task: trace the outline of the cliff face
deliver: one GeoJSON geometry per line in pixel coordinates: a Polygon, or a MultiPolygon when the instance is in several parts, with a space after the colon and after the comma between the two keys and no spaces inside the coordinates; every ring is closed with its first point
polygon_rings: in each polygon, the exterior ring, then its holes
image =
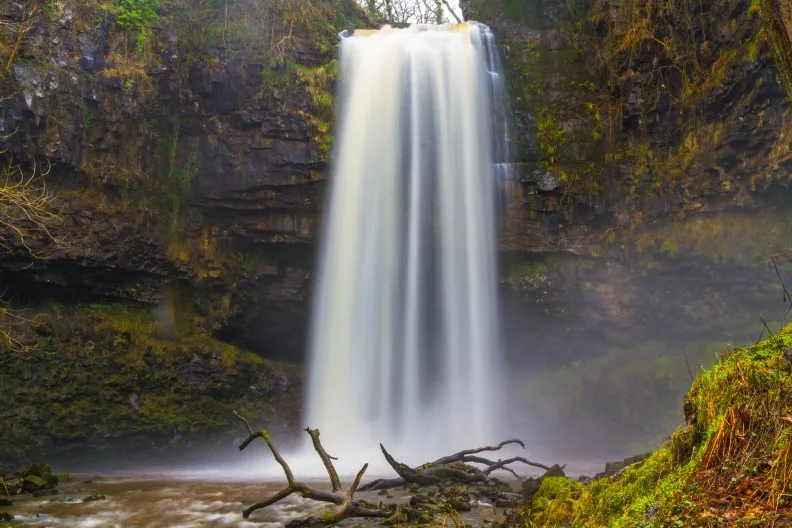
{"type": "MultiPolygon", "coordinates": [[[[74,412],[74,432],[84,425],[89,439],[142,437],[135,401],[163,402],[169,413],[149,414],[145,434],[170,443],[174,438],[227,428],[228,410],[242,401],[254,401],[268,423],[290,426],[297,422],[298,377],[294,370],[271,360],[301,361],[331,134],[337,31],[370,25],[351,0],[284,0],[276,5],[237,0],[229,11],[221,2],[171,0],[133,18],[118,1],[62,1],[3,6],[0,54],[12,64],[0,83],[0,150],[6,161],[28,173],[47,172],[43,179],[56,192],[62,222],[54,227],[54,236],[14,241],[0,259],[0,278],[9,301],[43,317],[41,324],[25,324],[26,341],[56,356],[57,362],[12,360],[7,396],[41,378],[45,391],[8,400],[6,415],[21,430],[13,445],[38,437],[37,453],[61,451],[72,436],[29,412],[40,405],[96,407],[98,414],[74,412]],[[85,385],[101,385],[103,377],[120,369],[126,373],[114,391],[83,397],[51,375],[55,365],[62,370],[86,368],[85,385]],[[177,315],[190,324],[173,335],[161,329],[131,346],[120,321],[156,321],[165,329],[177,315]],[[178,397],[195,366],[215,387],[201,409],[178,397]],[[225,341],[268,359],[261,363],[241,350],[225,353],[225,341]],[[127,345],[130,368],[112,357],[127,345]],[[185,350],[168,348],[172,340],[190,343],[185,350]],[[105,428],[87,427],[102,414],[105,428]],[[224,417],[218,423],[207,419],[206,410],[224,417]],[[181,412],[189,424],[169,420],[181,412]]],[[[470,0],[467,13],[492,25],[502,43],[515,113],[514,130],[519,166],[501,222],[503,313],[510,360],[527,370],[601,357],[612,347],[646,339],[684,340],[701,335],[740,337],[755,314],[775,305],[779,292],[767,256],[788,247],[790,114],[776,67],[777,51],[762,12],[744,2],[656,2],[633,2],[629,8],[558,0],[482,2],[470,0]]],[[[661,383],[659,391],[679,392],[678,381],[661,383]]]]}
{"type": "Polygon", "coordinates": [[[5,318],[2,326],[22,335],[24,355],[3,343],[3,421],[14,433],[3,437],[0,459],[47,455],[121,439],[147,447],[180,444],[228,429],[230,409],[246,402],[273,428],[292,428],[299,423],[299,378],[297,370],[273,360],[299,361],[304,347],[306,294],[312,270],[314,237],[329,149],[333,83],[338,71],[333,48],[340,29],[367,25],[351,0],[306,2],[295,0],[276,4],[239,1],[227,12],[221,2],[161,2],[155,10],[130,13],[121,1],[24,2],[3,7],[0,54],[12,64],[0,83],[0,133],[7,176],[35,176],[53,192],[60,220],[52,223],[49,236],[37,233],[24,239],[3,225],[0,276],[7,301],[24,312],[23,319],[5,318]],[[215,339],[225,339],[265,357],[268,361],[215,339]],[[173,330],[175,320],[188,321],[173,330]]]}
{"type": "MultiPolygon", "coordinates": [[[[65,243],[54,249],[48,240],[30,241],[47,259],[32,262],[28,252],[14,247],[2,262],[4,280],[34,296],[63,295],[101,296],[152,304],[162,299],[165,283],[186,282],[207,306],[210,326],[226,328],[231,320],[248,316],[236,307],[256,310],[300,313],[313,250],[302,243],[313,241],[330,140],[328,133],[332,107],[331,87],[336,71],[332,43],[339,28],[362,24],[353,2],[287,2],[268,8],[242,2],[224,20],[211,1],[192,6],[179,2],[163,3],[150,25],[150,36],[144,45],[120,21],[123,14],[114,2],[49,3],[32,15],[8,7],[4,21],[31,24],[3,85],[2,128],[5,156],[32,173],[31,160],[51,165],[45,181],[56,189],[64,221],[57,234],[65,243]]],[[[290,341],[288,329],[283,335],[258,340],[259,344],[290,341]]]]}
{"type": "MultiPolygon", "coordinates": [[[[553,373],[526,389],[532,424],[539,418],[557,448],[571,435],[570,448],[588,450],[590,445],[624,446],[624,438],[652,440],[673,429],[679,418],[671,405],[683,396],[690,378],[686,366],[712,362],[713,348],[697,341],[745,343],[759,335],[751,323],[782,316],[784,309],[771,258],[789,250],[791,113],[782,82],[788,74],[772,25],[784,16],[768,8],[773,2],[692,2],[638,1],[619,4],[587,1],[477,2],[466,3],[471,17],[489,20],[502,42],[515,112],[515,141],[519,164],[501,226],[505,319],[510,358],[524,369],[522,379],[544,367],[553,373]],[[654,419],[644,419],[649,408],[654,419]]],[[[640,441],[626,449],[646,449],[640,441]]]]}

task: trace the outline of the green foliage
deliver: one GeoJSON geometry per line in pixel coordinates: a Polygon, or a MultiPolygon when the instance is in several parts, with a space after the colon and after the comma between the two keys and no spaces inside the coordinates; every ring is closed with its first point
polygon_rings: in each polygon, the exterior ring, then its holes
{"type": "Polygon", "coordinates": [[[672,239],[665,239],[660,247],[660,252],[672,257],[676,255],[679,250],[675,243],[672,239]]]}
{"type": "Polygon", "coordinates": [[[286,90],[292,88],[297,84],[299,65],[291,59],[285,58],[273,57],[267,61],[261,75],[261,97],[270,104],[274,102],[276,98],[286,90]]]}
{"type": "Polygon", "coordinates": [[[112,5],[115,10],[116,16],[116,23],[119,28],[136,33],[138,48],[141,50],[151,37],[153,33],[152,25],[158,17],[158,0],[112,0],[112,5]]]}
{"type": "Polygon", "coordinates": [[[318,67],[298,67],[297,74],[299,81],[306,89],[311,98],[311,111],[306,114],[308,121],[314,129],[314,134],[313,138],[318,147],[321,156],[329,156],[332,146],[331,128],[334,117],[334,100],[330,91],[332,82],[338,79],[340,72],[340,64],[334,59],[329,62],[318,67]]]}
{"type": "Polygon", "coordinates": [[[186,163],[181,166],[174,166],[172,175],[181,189],[187,189],[198,171],[198,155],[194,152],[190,152],[187,156],[186,163]]]}
{"type": "Polygon", "coordinates": [[[124,82],[123,88],[123,92],[127,95],[131,95],[133,91],[134,87],[134,81],[131,79],[126,79],[124,82]]]}
{"type": "Polygon", "coordinates": [[[536,113],[537,127],[537,138],[543,153],[546,157],[546,161],[549,167],[555,165],[560,154],[561,149],[567,141],[567,135],[565,130],[558,125],[555,117],[552,111],[548,106],[542,105],[536,113]]]}
{"type": "Polygon", "coordinates": [[[788,352],[792,343],[792,326],[751,347],[733,352],[696,379],[685,400],[685,415],[688,425],[675,433],[667,445],[654,453],[645,461],[631,466],[614,476],[585,485],[546,478],[536,496],[522,513],[527,527],[624,528],[638,526],[657,528],[672,526],[699,527],[721,525],[729,518],[740,520],[739,526],[786,525],[792,517],[784,502],[792,489],[792,445],[790,441],[788,413],[792,410],[792,392],[788,389],[792,376],[792,364],[788,352]]]}

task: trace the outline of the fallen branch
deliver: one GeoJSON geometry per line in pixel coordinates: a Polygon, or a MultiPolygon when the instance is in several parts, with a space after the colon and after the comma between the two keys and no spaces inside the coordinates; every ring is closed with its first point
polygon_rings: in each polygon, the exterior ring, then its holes
{"type": "Polygon", "coordinates": [[[396,472],[405,482],[419,485],[420,486],[426,486],[438,483],[441,479],[434,477],[424,475],[404,464],[397,462],[387,451],[381,443],[380,446],[386,460],[396,472]]]}
{"type": "Polygon", "coordinates": [[[520,463],[545,470],[550,470],[548,466],[528,460],[522,457],[515,457],[504,460],[494,461],[477,455],[481,453],[499,451],[505,446],[515,444],[525,448],[524,442],[517,440],[507,440],[495,446],[486,446],[474,449],[464,450],[449,456],[443,457],[433,462],[413,468],[399,462],[380,444],[381,448],[386,460],[400,478],[396,479],[381,479],[370,482],[361,488],[362,491],[386,490],[409,484],[421,486],[427,486],[447,482],[469,485],[482,485],[486,487],[494,487],[504,483],[489,475],[498,470],[507,471],[519,479],[518,474],[509,466],[516,463],[520,463]],[[470,464],[479,464],[485,466],[483,470],[470,464]]]}
{"type": "Polygon", "coordinates": [[[331,526],[349,518],[366,517],[386,518],[391,516],[394,512],[370,507],[354,500],[354,495],[369,464],[364,465],[358,473],[349,491],[344,491],[337,472],[330,457],[321,444],[319,430],[307,428],[306,432],[310,435],[315,450],[326,468],[333,490],[329,492],[316,489],[296,480],[288,464],[283,458],[266,430],[254,431],[247,420],[234,411],[234,415],[244,423],[250,434],[238,449],[243,450],[258,438],[264,439],[275,459],[282,466],[287,482],[287,487],[270,497],[254,505],[243,511],[243,517],[248,518],[253,512],[276,503],[294,493],[299,493],[305,498],[337,505],[335,509],[324,510],[311,515],[306,519],[295,521],[286,526],[322,525],[331,526]]]}
{"type": "Polygon", "coordinates": [[[461,451],[455,454],[441,458],[432,463],[433,465],[450,464],[450,463],[463,461],[466,456],[468,456],[484,452],[498,451],[507,445],[514,444],[520,445],[525,450],[525,444],[520,440],[514,439],[502,442],[496,446],[487,446],[479,448],[461,451]]]}

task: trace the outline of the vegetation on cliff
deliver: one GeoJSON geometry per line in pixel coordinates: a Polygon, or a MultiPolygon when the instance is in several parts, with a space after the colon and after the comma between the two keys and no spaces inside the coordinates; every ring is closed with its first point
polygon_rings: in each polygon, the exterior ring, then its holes
{"type": "MultiPolygon", "coordinates": [[[[644,0],[622,3],[618,6],[586,0],[567,0],[554,15],[531,13],[527,6],[541,3],[504,1],[494,3],[472,2],[473,15],[501,17],[542,30],[537,39],[515,39],[505,47],[513,98],[519,113],[530,114],[536,140],[523,143],[519,159],[539,183],[546,172],[558,183],[538,185],[553,190],[558,186],[567,204],[594,202],[602,196],[622,195],[640,212],[648,196],[689,196],[711,178],[706,172],[715,164],[725,191],[734,191],[742,185],[740,171],[729,162],[730,154],[722,146],[747,123],[738,120],[763,97],[759,93],[773,92],[774,81],[759,73],[775,56],[778,75],[783,82],[789,69],[784,49],[789,48],[787,13],[773,0],[752,3],[644,0]]],[[[784,132],[768,150],[774,153],[757,159],[748,184],[751,188],[779,179],[777,162],[789,153],[789,143],[784,132]]],[[[786,130],[786,123],[771,125],[786,130]]]]}
{"type": "Polygon", "coordinates": [[[757,2],[763,21],[763,26],[775,57],[780,79],[790,99],[792,99],[792,4],[787,0],[754,0],[752,6],[755,10],[757,2]]]}
{"type": "Polygon", "coordinates": [[[575,527],[586,528],[642,526],[652,527],[733,525],[738,526],[767,526],[777,523],[786,525],[792,518],[789,495],[792,488],[792,392],[789,385],[792,380],[792,327],[788,327],[751,347],[728,352],[720,362],[696,378],[684,404],[686,425],[673,434],[668,444],[643,461],[630,466],[612,476],[585,485],[562,478],[547,478],[522,513],[522,524],[531,527],[575,527]]]}
{"type": "Polygon", "coordinates": [[[54,456],[98,445],[97,450],[112,447],[112,443],[145,441],[149,446],[184,445],[195,439],[195,435],[228,432],[232,409],[238,408],[254,416],[263,416],[268,423],[287,423],[275,416],[288,416],[291,401],[297,389],[295,368],[264,361],[256,355],[214,339],[204,325],[202,318],[184,306],[164,306],[156,311],[141,306],[95,303],[78,307],[53,305],[48,312],[40,315],[38,328],[24,337],[37,343],[37,351],[23,361],[7,362],[0,373],[0,405],[5,432],[0,447],[0,460],[20,460],[32,455],[39,457],[54,456]]]}

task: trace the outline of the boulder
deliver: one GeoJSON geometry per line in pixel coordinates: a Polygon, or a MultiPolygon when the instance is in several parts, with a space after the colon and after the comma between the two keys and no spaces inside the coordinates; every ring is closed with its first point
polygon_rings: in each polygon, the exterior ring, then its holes
{"type": "Polygon", "coordinates": [[[33,475],[25,476],[22,483],[22,489],[26,492],[30,493],[45,489],[49,487],[48,481],[40,477],[33,475]]]}
{"type": "Polygon", "coordinates": [[[38,463],[34,463],[15,472],[15,476],[23,479],[29,476],[33,476],[48,480],[52,475],[51,469],[49,464],[38,463]]]}
{"type": "Polygon", "coordinates": [[[91,495],[83,499],[83,502],[94,502],[104,500],[107,498],[103,495],[91,495]]]}

